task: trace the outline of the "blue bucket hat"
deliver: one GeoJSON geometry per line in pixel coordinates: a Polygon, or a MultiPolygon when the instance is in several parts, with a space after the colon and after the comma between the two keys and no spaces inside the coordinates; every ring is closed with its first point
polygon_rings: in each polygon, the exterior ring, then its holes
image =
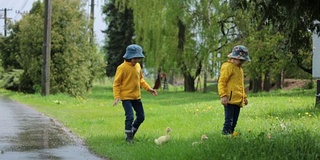
{"type": "Polygon", "coordinates": [[[125,59],[142,58],[144,58],[145,57],[142,52],[142,47],[136,44],[132,44],[128,46],[127,46],[125,55],[122,57],[125,59]]]}
{"type": "Polygon", "coordinates": [[[250,57],[249,56],[249,52],[247,48],[245,46],[241,45],[238,45],[234,47],[232,51],[228,56],[229,58],[233,58],[247,61],[251,61],[250,57]]]}

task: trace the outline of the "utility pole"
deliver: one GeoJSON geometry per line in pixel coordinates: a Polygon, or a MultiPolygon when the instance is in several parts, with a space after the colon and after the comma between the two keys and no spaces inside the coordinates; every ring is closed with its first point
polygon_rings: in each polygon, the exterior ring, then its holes
{"type": "Polygon", "coordinates": [[[94,34],[94,0],[91,0],[91,3],[90,8],[91,8],[90,13],[90,22],[91,26],[90,24],[91,33],[90,42],[93,42],[94,34]]]}
{"type": "Polygon", "coordinates": [[[45,13],[44,18],[45,16],[44,23],[44,30],[43,49],[43,60],[42,79],[42,95],[45,96],[49,95],[50,93],[50,59],[51,53],[50,55],[51,49],[51,17],[52,11],[51,0],[45,0],[45,13]]]}
{"type": "Polygon", "coordinates": [[[7,34],[7,19],[10,19],[8,18],[7,17],[7,11],[11,11],[13,9],[9,9],[5,8],[6,9],[1,9],[0,11],[4,11],[4,19],[3,17],[4,21],[4,35],[6,38],[7,34]]]}

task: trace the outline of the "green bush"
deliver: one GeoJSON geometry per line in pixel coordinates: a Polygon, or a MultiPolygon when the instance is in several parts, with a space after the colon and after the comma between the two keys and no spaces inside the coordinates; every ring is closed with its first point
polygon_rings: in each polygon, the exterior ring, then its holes
{"type": "Polygon", "coordinates": [[[23,70],[17,69],[12,69],[11,71],[4,73],[2,77],[0,77],[1,79],[1,87],[6,89],[8,90],[19,91],[20,81],[21,76],[23,72],[23,70]]]}

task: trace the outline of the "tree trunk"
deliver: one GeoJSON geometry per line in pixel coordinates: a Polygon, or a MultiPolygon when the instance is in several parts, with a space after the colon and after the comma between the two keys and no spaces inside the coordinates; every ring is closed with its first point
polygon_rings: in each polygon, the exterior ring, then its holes
{"type": "Polygon", "coordinates": [[[283,85],[282,80],[282,73],[278,73],[280,74],[277,74],[275,80],[276,78],[275,83],[275,88],[278,89],[282,89],[283,88],[282,83],[283,85]]]}
{"type": "Polygon", "coordinates": [[[271,80],[270,75],[268,70],[267,73],[265,73],[264,81],[263,86],[263,90],[267,92],[269,92],[271,87],[271,82],[270,78],[271,80]]]}
{"type": "Polygon", "coordinates": [[[204,82],[203,93],[205,93],[207,92],[207,73],[205,70],[204,76],[204,80],[203,84],[204,82]]]}
{"type": "Polygon", "coordinates": [[[285,88],[284,87],[284,79],[285,81],[284,69],[282,69],[281,74],[281,89],[285,88]]]}
{"type": "Polygon", "coordinates": [[[253,78],[252,85],[252,92],[255,93],[256,93],[262,90],[262,85],[261,87],[262,80],[261,76],[259,77],[257,77],[253,78]]]}
{"type": "Polygon", "coordinates": [[[249,90],[250,92],[253,88],[253,81],[250,77],[249,82],[249,90]]]}
{"type": "Polygon", "coordinates": [[[153,89],[157,89],[161,88],[161,79],[160,72],[161,72],[159,68],[157,76],[153,89]]]}
{"type": "Polygon", "coordinates": [[[195,92],[195,83],[194,85],[195,78],[193,77],[189,74],[184,74],[184,91],[189,92],[195,92]]]}
{"type": "Polygon", "coordinates": [[[174,72],[172,71],[171,70],[168,78],[168,83],[172,85],[174,85],[174,72]]]}

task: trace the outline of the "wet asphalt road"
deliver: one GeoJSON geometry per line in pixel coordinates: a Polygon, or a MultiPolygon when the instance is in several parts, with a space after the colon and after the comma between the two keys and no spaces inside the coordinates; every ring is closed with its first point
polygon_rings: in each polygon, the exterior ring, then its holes
{"type": "Polygon", "coordinates": [[[46,116],[27,106],[10,100],[0,96],[0,160],[101,160],[103,159],[90,153],[81,140],[72,134],[65,128],[57,122],[51,118],[46,116]]]}

